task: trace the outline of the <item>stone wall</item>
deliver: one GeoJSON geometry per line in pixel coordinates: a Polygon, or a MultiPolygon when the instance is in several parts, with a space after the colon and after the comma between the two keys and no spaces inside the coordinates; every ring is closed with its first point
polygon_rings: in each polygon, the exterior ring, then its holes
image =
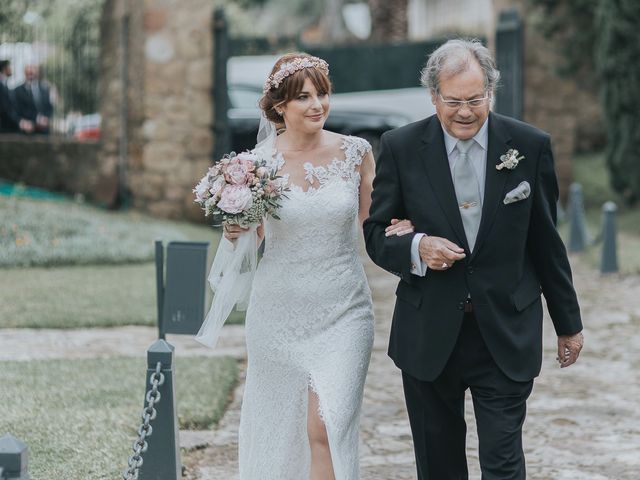
{"type": "Polygon", "coordinates": [[[210,0],[190,0],[188,8],[179,0],[148,0],[142,1],[107,0],[103,20],[103,46],[107,46],[104,51],[102,78],[109,79],[104,84],[103,123],[104,158],[108,162],[122,162],[120,143],[123,118],[127,121],[126,180],[134,207],[157,216],[173,218],[202,219],[202,213],[193,202],[192,188],[209,166],[213,144],[212,125],[212,43],[211,22],[214,5],[210,0]],[[128,52],[128,77],[122,81],[122,24],[127,15],[129,19],[128,52]],[[127,103],[122,102],[124,84],[128,84],[126,95],[127,103]]]}
{"type": "Polygon", "coordinates": [[[96,142],[79,142],[56,137],[27,137],[20,135],[0,135],[0,178],[19,183],[25,183],[29,185],[63,193],[82,194],[88,201],[109,207],[113,202],[113,193],[116,188],[116,172],[101,163],[99,152],[102,146],[96,142]]]}

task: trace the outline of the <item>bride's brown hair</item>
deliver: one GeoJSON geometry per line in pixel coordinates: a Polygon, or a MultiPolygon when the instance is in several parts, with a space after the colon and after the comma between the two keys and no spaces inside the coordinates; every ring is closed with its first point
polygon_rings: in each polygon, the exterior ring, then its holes
{"type": "MultiPolygon", "coordinates": [[[[319,94],[330,94],[332,89],[331,81],[326,73],[319,68],[310,67],[308,68],[303,68],[284,78],[278,86],[270,89],[263,95],[259,102],[259,106],[264,112],[267,119],[278,125],[284,124],[283,119],[277,112],[275,108],[287,103],[297,97],[302,90],[306,78],[310,79],[319,94]]],[[[313,60],[317,58],[305,53],[296,52],[286,54],[279,58],[272,69],[270,74],[270,78],[280,69],[281,65],[292,61],[297,58],[313,60]]]]}

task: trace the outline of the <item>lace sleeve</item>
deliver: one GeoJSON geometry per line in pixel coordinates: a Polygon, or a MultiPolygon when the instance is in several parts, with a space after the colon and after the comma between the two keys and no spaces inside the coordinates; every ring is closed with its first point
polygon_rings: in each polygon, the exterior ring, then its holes
{"type": "Polygon", "coordinates": [[[343,147],[345,154],[346,161],[354,170],[361,165],[364,158],[368,153],[372,151],[372,147],[368,141],[362,138],[354,136],[347,137],[343,147]]]}

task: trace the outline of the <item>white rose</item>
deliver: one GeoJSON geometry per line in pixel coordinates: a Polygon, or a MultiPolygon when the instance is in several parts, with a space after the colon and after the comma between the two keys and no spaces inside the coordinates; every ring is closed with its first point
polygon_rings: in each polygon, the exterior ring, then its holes
{"type": "Polygon", "coordinates": [[[250,152],[243,152],[239,154],[238,153],[237,158],[240,160],[244,162],[249,162],[254,163],[259,160],[258,159],[257,155],[254,154],[250,152]]]}
{"type": "Polygon", "coordinates": [[[203,177],[197,185],[193,190],[196,195],[197,200],[200,201],[204,200],[206,193],[209,188],[209,183],[207,177],[203,177]]]}
{"type": "Polygon", "coordinates": [[[209,193],[210,192],[212,196],[216,196],[224,186],[225,184],[225,180],[223,176],[219,176],[211,185],[209,189],[209,193]]]}

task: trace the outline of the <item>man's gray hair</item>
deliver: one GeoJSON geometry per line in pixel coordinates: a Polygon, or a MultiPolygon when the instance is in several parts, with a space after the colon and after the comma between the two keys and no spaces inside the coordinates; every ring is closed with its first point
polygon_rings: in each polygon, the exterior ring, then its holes
{"type": "Polygon", "coordinates": [[[472,59],[478,62],[484,74],[484,85],[487,92],[494,93],[500,78],[500,73],[496,66],[495,61],[490,51],[477,39],[452,39],[440,46],[430,55],[426,65],[421,72],[421,84],[426,87],[433,93],[439,93],[440,78],[443,73],[448,76],[456,75],[467,70],[472,59]]]}

